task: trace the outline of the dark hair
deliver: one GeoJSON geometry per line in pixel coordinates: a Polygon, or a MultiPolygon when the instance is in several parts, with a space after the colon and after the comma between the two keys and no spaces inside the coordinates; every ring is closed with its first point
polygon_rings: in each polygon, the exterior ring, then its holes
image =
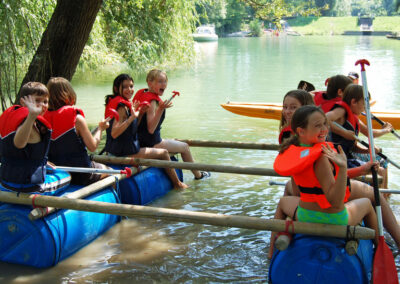
{"type": "Polygon", "coordinates": [[[48,81],[47,86],[50,94],[49,103],[49,110],[56,110],[66,105],[74,105],[76,102],[76,94],[70,82],[66,79],[62,77],[53,77],[48,81]]]}
{"type": "Polygon", "coordinates": [[[31,95],[45,96],[49,96],[49,92],[45,85],[39,82],[28,82],[22,86],[17,97],[16,98],[15,103],[18,104],[20,103],[20,99],[26,96],[31,95]]]}
{"type": "Polygon", "coordinates": [[[322,108],[317,107],[314,105],[306,105],[297,109],[293,115],[291,122],[291,127],[295,135],[293,135],[288,139],[287,139],[281,144],[279,152],[282,153],[291,145],[296,145],[297,147],[300,143],[298,136],[298,133],[296,132],[298,127],[302,128],[306,128],[309,122],[309,117],[315,112],[319,112],[325,117],[326,117],[325,113],[320,109],[322,108]]]}
{"type": "Polygon", "coordinates": [[[133,78],[130,75],[126,74],[119,74],[114,80],[112,90],[112,94],[105,97],[105,103],[107,104],[109,100],[119,95],[121,95],[121,88],[123,81],[128,80],[134,82],[133,78]]]}
{"type": "Polygon", "coordinates": [[[301,80],[298,85],[297,88],[298,89],[304,90],[308,92],[314,91],[315,89],[314,85],[306,81],[301,80]]]}
{"type": "MultiPolygon", "coordinates": [[[[314,101],[312,95],[306,91],[297,89],[298,90],[292,90],[285,94],[283,101],[288,97],[292,97],[296,99],[300,102],[301,106],[308,105],[314,105],[314,101]]],[[[281,118],[279,129],[281,130],[284,125],[286,122],[283,116],[283,112],[282,111],[281,118]]]]}
{"type": "Polygon", "coordinates": [[[355,99],[356,103],[357,102],[362,99],[364,99],[363,91],[363,87],[361,85],[353,84],[349,84],[344,91],[343,99],[342,99],[346,104],[350,106],[352,99],[355,99]]]}
{"type": "Polygon", "coordinates": [[[349,77],[342,75],[337,75],[329,78],[327,88],[326,95],[327,99],[332,99],[337,97],[338,95],[338,90],[340,90],[344,91],[346,87],[350,84],[354,83],[353,82],[349,77]]]}

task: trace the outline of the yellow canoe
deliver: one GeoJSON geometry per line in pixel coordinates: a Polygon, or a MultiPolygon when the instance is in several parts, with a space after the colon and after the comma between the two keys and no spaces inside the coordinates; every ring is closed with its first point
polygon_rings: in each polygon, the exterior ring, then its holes
{"type": "MultiPolygon", "coordinates": [[[[281,118],[282,104],[278,103],[260,103],[238,102],[229,102],[225,104],[220,104],[223,108],[233,113],[245,116],[261,118],[280,120],[281,118]]],[[[372,110],[373,115],[381,119],[382,121],[391,123],[395,129],[400,129],[400,111],[376,111],[372,110]]],[[[377,122],[373,120],[373,128],[382,128],[377,122]]],[[[360,115],[360,119],[366,124],[366,119],[364,115],[360,115]]]]}

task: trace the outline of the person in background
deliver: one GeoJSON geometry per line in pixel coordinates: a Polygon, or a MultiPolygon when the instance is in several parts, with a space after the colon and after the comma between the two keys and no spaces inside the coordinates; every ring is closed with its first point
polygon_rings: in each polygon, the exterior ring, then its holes
{"type": "Polygon", "coordinates": [[[298,89],[304,90],[308,92],[311,92],[315,90],[315,89],[314,85],[306,81],[301,80],[298,85],[297,88],[298,89]]]}
{"type": "Polygon", "coordinates": [[[38,192],[42,193],[46,191],[43,185],[45,180],[46,172],[47,157],[51,133],[51,125],[43,118],[43,114],[47,111],[49,98],[49,92],[44,84],[37,82],[29,82],[23,85],[16,100],[20,105],[14,105],[3,112],[0,118],[0,128],[1,142],[0,153],[1,157],[0,176],[0,182],[5,188],[20,192],[38,192]]]}
{"type": "MultiPolygon", "coordinates": [[[[106,96],[106,101],[105,117],[109,116],[112,110],[118,111],[119,117],[119,121],[111,118],[110,127],[107,131],[107,137],[105,151],[109,154],[116,156],[128,156],[136,158],[144,158],[165,160],[170,161],[169,152],[165,149],[155,148],[140,146],[138,138],[138,127],[140,111],[145,111],[148,107],[148,102],[143,101],[141,106],[138,100],[131,102],[134,92],[134,82],[132,77],[127,74],[120,74],[115,79],[113,83],[113,94],[106,96]]],[[[188,187],[186,184],[180,181],[174,169],[170,168],[165,170],[175,189],[184,189],[188,187]]]]}
{"type": "Polygon", "coordinates": [[[357,84],[355,85],[359,84],[359,76],[357,72],[350,72],[349,71],[348,76],[353,82],[353,84],[357,84]]]}
{"type": "MultiPolygon", "coordinates": [[[[61,166],[78,167],[107,169],[108,167],[104,165],[90,160],[87,150],[94,152],[97,148],[101,140],[102,132],[110,126],[106,120],[100,121],[96,132],[92,135],[88,127],[83,111],[75,106],[77,98],[76,94],[71,84],[67,79],[60,77],[53,77],[48,81],[47,86],[50,94],[49,109],[44,116],[50,123],[53,129],[50,146],[49,155],[49,160],[56,165],[61,166]]],[[[71,175],[71,183],[79,185],[87,185],[97,181],[109,175],[106,174],[84,173],[77,173],[73,172],[71,175]]]]}
{"type": "MultiPolygon", "coordinates": [[[[137,91],[133,100],[137,100],[140,102],[146,101],[150,102],[150,106],[141,118],[138,129],[139,140],[141,147],[152,147],[161,149],[165,149],[173,153],[180,153],[184,162],[194,162],[190,149],[187,143],[169,139],[162,139],[160,131],[161,130],[161,126],[165,118],[166,109],[172,107],[172,102],[161,99],[167,87],[168,79],[165,72],[157,69],[152,69],[147,75],[146,81],[148,85],[148,88],[137,91]]],[[[195,179],[198,180],[209,177],[211,173],[197,170],[192,170],[195,179]]]]}

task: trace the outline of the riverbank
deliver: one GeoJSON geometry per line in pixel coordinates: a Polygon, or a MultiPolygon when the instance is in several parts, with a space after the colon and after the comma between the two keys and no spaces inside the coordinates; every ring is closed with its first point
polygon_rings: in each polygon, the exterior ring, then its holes
{"type": "MultiPolygon", "coordinates": [[[[288,19],[287,21],[289,25],[294,31],[298,32],[303,35],[342,35],[346,31],[358,31],[361,29],[357,24],[357,17],[307,17],[303,18],[288,19]]],[[[400,31],[400,16],[393,17],[376,17],[373,22],[373,27],[372,25],[374,31],[384,31],[395,32],[400,31]]]]}

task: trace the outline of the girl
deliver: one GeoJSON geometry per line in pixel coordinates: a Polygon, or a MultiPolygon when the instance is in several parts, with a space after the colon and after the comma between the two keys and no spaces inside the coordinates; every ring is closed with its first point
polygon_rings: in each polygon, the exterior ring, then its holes
{"type": "MultiPolygon", "coordinates": [[[[314,106],[303,106],[294,112],[291,125],[296,135],[293,136],[282,145],[280,152],[274,163],[274,170],[282,175],[289,175],[293,177],[300,190],[300,197],[281,197],[275,216],[278,219],[284,219],[288,216],[294,217],[299,221],[343,225],[357,225],[363,218],[366,225],[376,230],[376,244],[378,239],[377,222],[376,215],[369,199],[363,198],[348,201],[349,193],[347,174],[347,160],[343,150],[339,146],[339,154],[335,151],[332,145],[325,142],[328,131],[328,121],[323,111],[314,106]]],[[[275,234],[271,234],[271,244],[270,257],[272,253],[275,234]]]]}
{"type": "MultiPolygon", "coordinates": [[[[61,77],[54,77],[49,80],[47,86],[50,94],[49,107],[49,111],[45,113],[45,118],[49,121],[53,129],[49,153],[49,160],[55,164],[60,166],[85,167],[108,169],[105,165],[91,161],[87,153],[87,149],[92,152],[96,150],[100,142],[102,131],[109,127],[109,123],[104,120],[99,122],[99,126],[95,133],[92,135],[86,122],[84,114],[82,110],[74,106],[76,102],[76,94],[68,80],[61,77]]],[[[97,181],[107,176],[106,174],[71,173],[71,184],[87,185],[97,181]]]]}
{"type": "Polygon", "coordinates": [[[46,86],[38,82],[28,82],[22,86],[17,100],[21,105],[15,105],[4,111],[0,117],[0,129],[1,141],[0,154],[1,158],[0,175],[1,184],[5,187],[18,192],[44,192],[43,184],[45,180],[48,148],[50,143],[51,125],[42,117],[48,107],[49,94],[46,86]]]}
{"type": "MultiPolygon", "coordinates": [[[[355,142],[354,136],[357,136],[360,131],[368,137],[368,131],[366,126],[360,122],[358,117],[365,109],[363,90],[362,86],[353,84],[349,84],[346,88],[343,94],[343,99],[335,103],[330,111],[326,114],[330,122],[331,120],[343,126],[346,130],[341,129],[336,126],[331,128],[331,141],[342,146],[347,157],[348,167],[351,168],[358,167],[366,163],[354,157],[353,153],[369,153],[369,150],[364,148],[360,148],[355,142]]],[[[382,188],[387,188],[387,168],[379,167],[378,172],[383,178],[382,188]]],[[[380,130],[373,129],[373,134],[375,138],[391,131],[391,126],[380,130]]]]}
{"type": "MultiPolygon", "coordinates": [[[[140,106],[138,101],[130,102],[134,92],[134,80],[127,74],[121,74],[114,79],[113,86],[113,94],[106,96],[106,107],[105,116],[107,117],[111,108],[117,111],[119,115],[119,122],[113,119],[110,121],[111,127],[107,131],[107,137],[105,151],[110,154],[117,156],[128,156],[136,158],[145,158],[166,160],[170,160],[168,150],[143,147],[140,147],[137,132],[138,118],[140,109],[146,110],[147,107],[140,106]]],[[[174,188],[181,189],[187,188],[188,186],[180,181],[174,169],[165,169],[166,172],[173,184],[174,188]]]]}
{"type": "MultiPolygon", "coordinates": [[[[134,99],[141,102],[146,101],[150,102],[150,106],[141,118],[138,130],[140,145],[142,147],[151,147],[165,149],[169,151],[169,152],[180,153],[184,162],[195,162],[191,154],[188,144],[180,141],[166,139],[162,139],[160,133],[161,125],[165,117],[165,109],[170,108],[173,104],[167,100],[162,101],[160,97],[162,96],[167,86],[168,79],[166,73],[157,69],[153,69],[148,74],[146,80],[148,85],[148,89],[142,89],[137,92],[134,99]]],[[[196,180],[211,176],[209,172],[194,170],[192,172],[196,180]]]]}
{"type": "MultiPolygon", "coordinates": [[[[293,133],[290,125],[293,114],[295,110],[304,105],[313,105],[314,103],[312,95],[306,91],[302,90],[292,90],[287,93],[284,97],[283,101],[283,105],[281,119],[279,128],[280,132],[279,137],[279,144],[282,144],[284,140],[288,139],[293,133]]],[[[291,195],[299,195],[298,188],[292,179],[286,183],[285,187],[284,196],[291,195]]]]}

